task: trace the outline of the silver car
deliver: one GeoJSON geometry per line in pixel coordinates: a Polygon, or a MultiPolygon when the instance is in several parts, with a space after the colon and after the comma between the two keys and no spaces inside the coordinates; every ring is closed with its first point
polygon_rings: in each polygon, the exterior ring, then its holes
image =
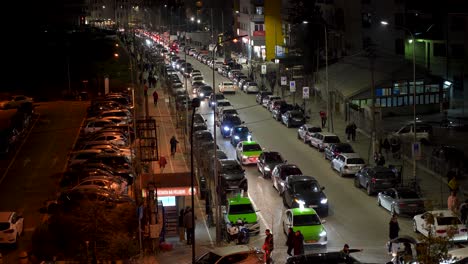
{"type": "Polygon", "coordinates": [[[409,188],[403,187],[398,187],[396,188],[391,188],[378,193],[378,205],[384,208],[389,211],[393,214],[395,213],[399,215],[414,215],[419,214],[425,212],[425,200],[419,196],[417,192],[409,188]]]}
{"type": "Polygon", "coordinates": [[[340,154],[335,158],[331,161],[331,165],[332,169],[336,170],[342,177],[346,175],[354,175],[367,164],[365,162],[357,153],[342,153],[344,154],[340,154]]]}

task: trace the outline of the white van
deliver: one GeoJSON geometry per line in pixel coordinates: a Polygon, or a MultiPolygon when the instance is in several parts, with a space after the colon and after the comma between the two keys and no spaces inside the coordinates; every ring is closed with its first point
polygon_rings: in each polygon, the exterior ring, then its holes
{"type": "MultiPolygon", "coordinates": [[[[432,127],[430,124],[421,122],[417,122],[416,125],[416,140],[421,142],[424,143],[429,143],[432,135],[432,127]]],[[[413,124],[412,122],[405,125],[399,129],[394,133],[394,136],[396,136],[403,140],[412,140],[414,136],[414,122],[413,124]]]]}

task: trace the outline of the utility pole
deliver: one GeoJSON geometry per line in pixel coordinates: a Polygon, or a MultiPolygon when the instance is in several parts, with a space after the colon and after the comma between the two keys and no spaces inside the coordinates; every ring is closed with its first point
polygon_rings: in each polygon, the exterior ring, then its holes
{"type": "MultiPolygon", "coordinates": [[[[367,57],[368,57],[370,61],[371,77],[371,96],[372,100],[371,105],[371,122],[372,120],[371,134],[372,146],[371,144],[372,149],[372,153],[376,153],[377,151],[376,143],[377,139],[376,138],[376,127],[375,106],[376,99],[375,86],[375,80],[374,76],[375,66],[375,61],[376,57],[374,44],[372,43],[368,43],[368,47],[366,49],[367,53],[367,57]]],[[[368,156],[368,157],[370,161],[370,152],[368,156]]]]}

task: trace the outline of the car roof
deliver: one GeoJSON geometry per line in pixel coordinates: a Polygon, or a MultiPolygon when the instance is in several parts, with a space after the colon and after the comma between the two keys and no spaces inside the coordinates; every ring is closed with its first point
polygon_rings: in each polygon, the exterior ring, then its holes
{"type": "Polygon", "coordinates": [[[0,222],[8,222],[11,216],[14,212],[0,212],[0,222]]]}
{"type": "Polygon", "coordinates": [[[318,132],[318,134],[320,134],[324,136],[336,136],[338,135],[328,132],[318,132]]]}
{"type": "Polygon", "coordinates": [[[317,181],[314,177],[310,176],[302,175],[292,175],[287,177],[289,182],[294,182],[309,181],[313,181],[317,182],[317,181]]]}
{"type": "Polygon", "coordinates": [[[218,103],[223,102],[229,102],[229,103],[231,102],[227,99],[221,99],[217,101],[218,103]]]}
{"type": "Polygon", "coordinates": [[[345,157],[346,159],[355,158],[361,158],[361,156],[357,153],[341,153],[343,154],[339,154],[345,157]]]}
{"type": "Polygon", "coordinates": [[[435,210],[431,211],[427,211],[427,213],[430,213],[436,217],[441,216],[446,216],[444,217],[451,216],[455,216],[455,214],[450,210],[435,210]]]}
{"type": "Polygon", "coordinates": [[[250,199],[247,197],[240,197],[240,195],[229,199],[229,204],[232,205],[248,204],[252,204],[250,199]]]}
{"type": "Polygon", "coordinates": [[[290,209],[290,210],[293,214],[294,215],[312,215],[317,214],[315,210],[312,208],[292,208],[294,209],[290,209]]]}
{"type": "Polygon", "coordinates": [[[234,164],[238,164],[237,160],[231,159],[220,159],[219,161],[222,167],[222,165],[234,164]]]}
{"type": "Polygon", "coordinates": [[[260,145],[255,141],[240,141],[244,144],[242,145],[260,145]]]}

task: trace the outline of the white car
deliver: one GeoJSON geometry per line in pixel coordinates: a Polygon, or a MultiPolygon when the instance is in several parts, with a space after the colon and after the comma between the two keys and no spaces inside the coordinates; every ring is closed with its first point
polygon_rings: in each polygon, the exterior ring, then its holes
{"type": "Polygon", "coordinates": [[[83,134],[87,134],[95,132],[100,130],[107,126],[113,125],[115,124],[113,120],[109,119],[102,119],[92,118],[87,120],[84,127],[83,128],[83,134]]]}
{"type": "Polygon", "coordinates": [[[23,234],[24,225],[23,224],[24,218],[15,212],[0,212],[0,244],[10,244],[17,245],[19,237],[23,234]]]}
{"type": "Polygon", "coordinates": [[[320,152],[324,151],[325,148],[330,144],[336,143],[340,143],[340,140],[338,136],[334,134],[330,133],[322,132],[317,132],[319,133],[315,133],[310,139],[309,142],[310,146],[317,148],[320,152]]]}
{"type": "Polygon", "coordinates": [[[224,93],[235,93],[236,91],[236,89],[233,83],[231,82],[222,82],[218,85],[219,91],[219,92],[224,93]]]}
{"type": "Polygon", "coordinates": [[[227,107],[233,108],[233,107],[229,100],[225,99],[222,99],[217,101],[216,110],[216,114],[222,113],[221,112],[222,110],[227,107]]]}
{"type": "Polygon", "coordinates": [[[466,242],[468,239],[467,227],[462,223],[458,216],[457,216],[450,210],[437,210],[435,211],[429,211],[422,214],[416,215],[413,218],[413,231],[421,234],[427,237],[431,234],[432,236],[439,237],[447,237],[450,233],[454,234],[450,241],[459,242],[466,242]],[[432,220],[430,219],[433,218],[433,223],[431,224],[432,220]]]}
{"type": "Polygon", "coordinates": [[[216,61],[214,62],[212,68],[213,66],[215,70],[216,70],[224,65],[225,64],[221,61],[216,61]]]}
{"type": "Polygon", "coordinates": [[[311,140],[310,139],[315,133],[322,132],[322,129],[318,126],[316,126],[308,124],[303,124],[305,125],[300,126],[297,133],[297,138],[305,143],[307,143],[311,140]]]}
{"type": "Polygon", "coordinates": [[[247,83],[243,86],[244,90],[244,92],[249,93],[257,93],[259,92],[259,88],[257,84],[258,83],[253,82],[249,82],[247,83]]]}
{"type": "MultiPolygon", "coordinates": [[[[422,122],[417,122],[416,125],[416,139],[419,141],[423,143],[427,143],[431,141],[432,133],[432,127],[430,124],[422,122]]],[[[408,123],[393,133],[393,136],[398,137],[401,139],[408,140],[412,140],[414,136],[414,123],[408,123]]]]}
{"type": "Polygon", "coordinates": [[[342,153],[344,154],[340,154],[335,158],[331,161],[331,168],[339,172],[340,176],[350,175],[354,175],[361,169],[366,165],[364,160],[356,153],[342,153]]]}
{"type": "Polygon", "coordinates": [[[192,79],[192,85],[196,82],[204,82],[204,80],[203,76],[199,75],[195,75],[197,76],[193,76],[192,79]]]}
{"type": "Polygon", "coordinates": [[[28,102],[32,103],[34,102],[33,98],[22,95],[14,95],[16,96],[11,96],[9,99],[0,101],[0,108],[3,109],[17,108],[23,104],[28,102]]]}

